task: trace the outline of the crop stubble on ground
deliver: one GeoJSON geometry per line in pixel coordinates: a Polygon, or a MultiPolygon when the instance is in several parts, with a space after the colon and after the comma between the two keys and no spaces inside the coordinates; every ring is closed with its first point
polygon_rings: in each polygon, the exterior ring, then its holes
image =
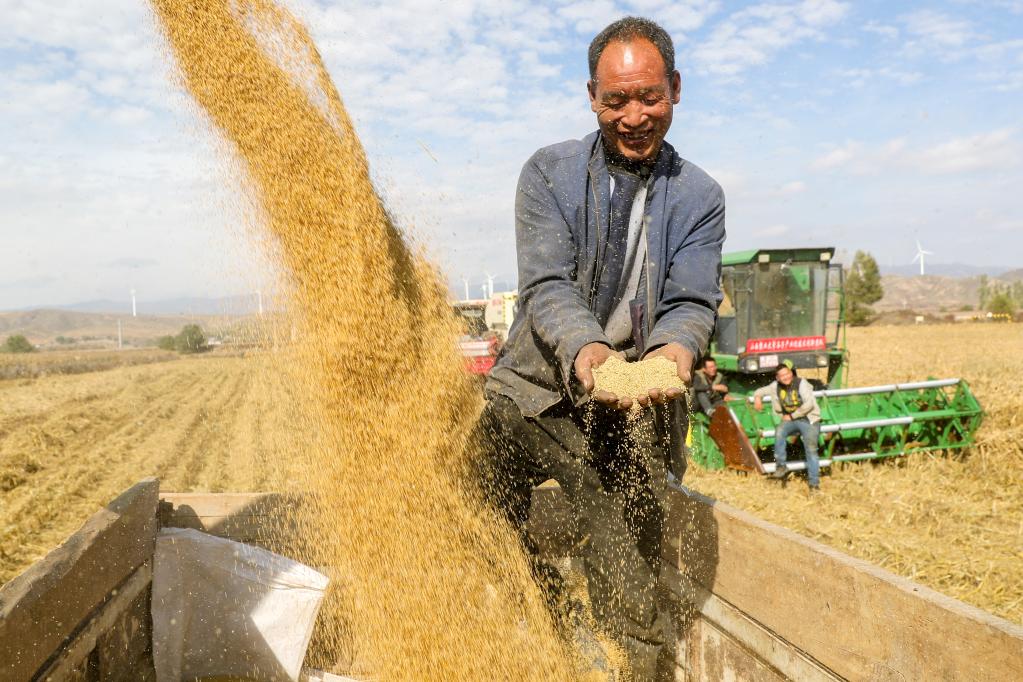
{"type": "MultiPolygon", "coordinates": [[[[691,466],[685,483],[700,491],[1014,621],[1023,622],[1023,444],[1023,399],[1017,381],[1023,374],[1023,359],[1014,349],[1023,348],[1023,325],[978,325],[857,328],[848,334],[852,357],[851,385],[866,385],[940,377],[966,377],[987,412],[978,445],[968,457],[917,455],[892,463],[844,465],[823,479],[823,494],[810,500],[800,483],[781,488],[734,472],[705,472],[691,466]]],[[[287,455],[307,436],[296,433],[286,384],[267,371],[270,363],[251,358],[196,358],[68,376],[0,381],[0,582],[5,581],[57,544],[117,493],[143,476],[160,475],[163,490],[247,491],[272,489],[288,474],[287,455]]]]}
{"type": "Polygon", "coordinates": [[[284,383],[271,380],[268,372],[255,371],[260,359],[224,358],[193,358],[70,376],[56,376],[0,382],[0,567],[0,582],[6,581],[61,542],[90,515],[125,488],[146,476],[159,476],[163,490],[245,491],[271,489],[277,476],[284,476],[286,463],[274,453],[289,450],[280,439],[289,432],[286,422],[290,403],[284,383]]]}
{"type": "Polygon", "coordinates": [[[863,386],[935,378],[959,377],[967,379],[986,413],[976,447],[966,456],[921,454],[884,462],[842,465],[822,480],[822,494],[809,499],[803,480],[793,482],[784,489],[767,481],[729,471],[709,472],[690,467],[685,483],[694,489],[1008,619],[1023,623],[1023,395],[1018,382],[1023,375],[1023,325],[1013,324],[895,326],[853,329],[848,334],[851,353],[851,385],[863,386]]]}

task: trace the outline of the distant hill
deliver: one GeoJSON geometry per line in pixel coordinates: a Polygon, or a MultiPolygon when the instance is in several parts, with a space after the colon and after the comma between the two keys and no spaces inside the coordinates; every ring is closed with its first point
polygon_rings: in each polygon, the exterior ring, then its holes
{"type": "MultiPolygon", "coordinates": [[[[1005,273],[1011,270],[1011,266],[980,266],[958,263],[932,263],[928,262],[926,266],[927,276],[938,276],[959,278],[970,277],[975,277],[985,274],[991,277],[1003,277],[1005,273]]],[[[878,265],[882,275],[899,275],[908,277],[919,276],[919,265],[915,263],[900,265],[878,265]]]]}
{"type": "Polygon", "coordinates": [[[885,297],[873,307],[880,311],[905,309],[922,310],[935,310],[943,308],[950,311],[969,305],[977,306],[979,298],[979,281],[977,277],[960,278],[932,275],[907,277],[899,275],[886,275],[881,278],[885,297]]]}
{"type": "MultiPolygon", "coordinates": [[[[873,307],[880,312],[897,310],[910,309],[922,312],[953,312],[968,306],[977,307],[979,303],[980,276],[956,277],[933,275],[918,276],[885,275],[881,277],[885,297],[873,307]]],[[[1005,272],[997,277],[989,277],[992,283],[1008,283],[1023,279],[1023,268],[1005,272]]]]}
{"type": "Polygon", "coordinates": [[[1003,281],[1013,282],[1023,280],[1023,268],[1019,268],[1003,273],[997,278],[1003,281]]]}
{"type": "Polygon", "coordinates": [[[209,334],[217,334],[224,330],[232,328],[244,317],[225,315],[142,315],[133,318],[128,310],[123,314],[82,312],[69,310],[42,309],[0,313],[0,339],[12,334],[23,334],[36,345],[57,345],[56,338],[74,339],[78,345],[109,346],[116,344],[119,320],[124,344],[128,346],[151,346],[158,336],[177,334],[185,324],[198,323],[209,334]]]}
{"type": "MultiPolygon", "coordinates": [[[[255,294],[215,298],[203,297],[182,297],[155,301],[137,300],[137,313],[148,315],[245,315],[258,313],[258,300],[255,294]]],[[[131,313],[130,300],[94,300],[63,305],[45,306],[48,309],[95,313],[107,313],[123,315],[131,313]]]]}

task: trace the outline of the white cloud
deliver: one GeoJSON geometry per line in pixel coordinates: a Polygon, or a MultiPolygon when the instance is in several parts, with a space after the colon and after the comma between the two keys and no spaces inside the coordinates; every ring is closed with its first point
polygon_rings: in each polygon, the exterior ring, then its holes
{"type": "Polygon", "coordinates": [[[1013,14],[1023,14],[1023,0],[952,0],[958,4],[969,5],[980,5],[985,9],[997,8],[1005,10],[1013,14]]]}
{"type": "Polygon", "coordinates": [[[743,173],[727,169],[707,169],[707,172],[721,185],[729,199],[733,197],[749,190],[750,186],[749,178],[743,173]]]}
{"type": "Polygon", "coordinates": [[[854,68],[838,70],[837,74],[841,79],[843,87],[862,87],[875,84],[879,80],[888,80],[903,86],[913,85],[921,81],[924,77],[920,71],[909,71],[885,66],[877,69],[865,68],[854,68]]]}
{"type": "Polygon", "coordinates": [[[914,163],[921,171],[935,173],[957,173],[1004,169],[1019,165],[1020,161],[1020,146],[1014,138],[1013,130],[1004,129],[965,137],[955,138],[922,150],[913,156],[914,163]]]}
{"type": "Polygon", "coordinates": [[[912,50],[925,49],[938,51],[961,48],[977,37],[970,22],[956,18],[942,12],[926,9],[902,15],[901,20],[910,39],[907,43],[907,48],[912,50]]]}
{"type": "Polygon", "coordinates": [[[792,228],[788,225],[784,224],[776,224],[752,231],[754,235],[760,237],[777,237],[790,233],[792,228]]]}
{"type": "Polygon", "coordinates": [[[871,21],[864,25],[863,30],[868,32],[873,33],[890,40],[894,40],[898,38],[900,34],[899,29],[895,26],[874,21],[871,21]]]}
{"type": "MultiPolygon", "coordinates": [[[[854,5],[828,0],[770,0],[725,13],[717,0],[614,0],[585,2],[372,0],[365,3],[323,3],[318,0],[285,0],[309,27],[368,150],[375,180],[392,208],[454,276],[486,268],[505,279],[514,279],[512,208],[515,181],[523,161],[539,145],[585,134],[595,126],[583,89],[586,44],[606,20],[628,13],[653,17],[672,31],[688,81],[670,138],[688,159],[725,170],[712,172],[728,193],[730,237],[790,240],[812,227],[815,238],[830,238],[840,228],[859,238],[862,226],[828,227],[832,207],[879,168],[897,170],[893,177],[951,183],[961,174],[1011,169],[1020,149],[1015,133],[975,115],[977,134],[941,136],[937,126],[928,141],[865,142],[866,130],[833,132],[834,105],[815,96],[813,75],[822,71],[870,87],[882,82],[934,86],[932,50],[976,60],[988,93],[1023,88],[1023,40],[984,40],[978,28],[945,15],[907,15],[894,25],[858,20],[864,31],[911,41],[928,61],[813,62],[818,46],[834,46],[840,24],[854,5]],[[752,82],[717,97],[712,87],[775,60],[782,79],[768,88],[752,82]],[[821,138],[847,141],[823,148],[821,138]],[[842,187],[827,194],[828,179],[842,187]]],[[[5,272],[5,281],[40,282],[46,260],[70,274],[47,285],[54,301],[81,293],[68,283],[76,276],[106,287],[88,267],[160,253],[160,265],[145,270],[165,278],[168,286],[216,281],[211,235],[228,234],[236,216],[217,202],[232,203],[216,144],[203,137],[203,124],[171,78],[160,37],[139,0],[86,0],[58,3],[0,0],[0,45],[5,58],[0,70],[0,222],[28,236],[7,248],[17,262],[5,272]],[[204,262],[204,278],[188,277],[183,263],[204,262]],[[90,242],[74,253],[84,234],[90,242]]],[[[984,178],[993,196],[1010,196],[1020,174],[1004,173],[984,178]]],[[[974,200],[975,188],[948,194],[943,208],[974,200]]],[[[991,227],[1014,236],[1011,207],[991,227]]],[[[7,289],[0,307],[18,302],[7,289]]]]}
{"type": "Polygon", "coordinates": [[[839,22],[848,13],[849,5],[835,0],[805,0],[797,3],[766,3],[752,6],[736,12],[715,26],[709,38],[696,46],[693,51],[693,61],[700,72],[722,77],[734,77],[749,68],[765,64],[778,52],[804,40],[821,40],[825,29],[839,22]]]}
{"type": "Polygon", "coordinates": [[[127,125],[134,125],[146,122],[153,117],[152,112],[148,109],[136,106],[121,106],[114,109],[110,114],[111,120],[118,124],[127,125]]]}
{"type": "Polygon", "coordinates": [[[596,33],[612,21],[622,16],[625,13],[610,0],[579,0],[563,6],[557,10],[558,15],[569,21],[579,33],[596,33]]]}
{"type": "Polygon", "coordinates": [[[722,2],[715,0],[632,0],[627,3],[629,10],[642,15],[650,17],[661,23],[672,34],[676,42],[684,40],[685,34],[700,28],[706,23],[708,19],[719,11],[722,6],[722,2]]]}
{"type": "Polygon", "coordinates": [[[862,145],[856,142],[850,141],[841,146],[836,147],[832,149],[812,162],[811,169],[816,170],[826,170],[846,165],[855,158],[862,151],[862,145]]]}
{"type": "Polygon", "coordinates": [[[1023,161],[1023,150],[1012,129],[1001,129],[984,133],[958,137],[926,146],[911,147],[905,138],[895,138],[879,145],[869,146],[857,141],[850,141],[834,147],[813,161],[810,166],[812,170],[825,171],[843,168],[855,174],[875,174],[895,169],[908,170],[925,175],[949,175],[990,171],[1002,171],[1020,166],[1023,161]]]}
{"type": "Polygon", "coordinates": [[[978,46],[971,52],[979,62],[978,76],[981,81],[989,84],[992,89],[998,92],[1011,92],[1023,90],[1023,39],[1016,39],[990,43],[978,46]]]}

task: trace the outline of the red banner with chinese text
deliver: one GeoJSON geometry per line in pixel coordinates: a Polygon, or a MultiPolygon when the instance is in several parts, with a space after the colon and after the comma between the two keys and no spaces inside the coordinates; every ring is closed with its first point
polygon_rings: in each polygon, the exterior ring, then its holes
{"type": "Polygon", "coordinates": [[[792,337],[757,339],[751,339],[746,342],[746,353],[782,352],[805,351],[821,350],[827,347],[825,336],[812,336],[810,337],[792,337]]]}

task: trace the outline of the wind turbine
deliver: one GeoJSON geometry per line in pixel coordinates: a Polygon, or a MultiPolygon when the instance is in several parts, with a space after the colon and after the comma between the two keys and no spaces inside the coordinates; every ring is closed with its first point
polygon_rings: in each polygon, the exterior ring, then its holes
{"type": "Polygon", "coordinates": [[[470,296],[469,291],[470,291],[469,286],[470,283],[468,277],[461,277],[464,285],[464,300],[469,300],[470,296]]]}
{"type": "Polygon", "coordinates": [[[920,266],[920,275],[925,275],[925,255],[934,255],[934,253],[923,249],[918,239],[916,240],[917,248],[917,253],[912,262],[919,260],[920,266]]]}
{"type": "Polygon", "coordinates": [[[133,287],[130,291],[131,295],[132,307],[132,318],[137,317],[136,298],[136,291],[133,287]]]}

